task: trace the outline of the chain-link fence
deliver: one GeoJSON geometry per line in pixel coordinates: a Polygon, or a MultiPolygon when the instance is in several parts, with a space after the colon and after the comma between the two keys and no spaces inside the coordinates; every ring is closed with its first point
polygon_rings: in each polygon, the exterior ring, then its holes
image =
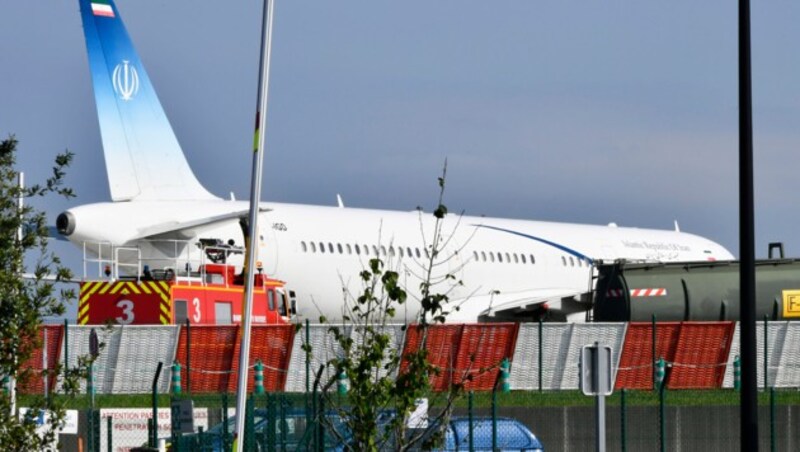
{"type": "MultiPolygon", "coordinates": [[[[547,451],[594,451],[596,446],[596,424],[595,399],[574,391],[513,391],[505,394],[499,391],[494,395],[490,392],[467,394],[457,402],[439,448],[443,450],[517,450],[534,447],[536,443],[527,439],[530,431],[547,451]]],[[[739,417],[739,392],[732,390],[667,390],[663,392],[649,390],[619,391],[606,398],[606,444],[609,451],[701,450],[707,452],[737,450],[740,444],[739,417]]],[[[250,396],[246,415],[244,444],[247,451],[346,450],[350,445],[348,431],[334,406],[325,406],[323,400],[336,400],[297,393],[270,393],[250,396]]],[[[234,439],[235,395],[223,393],[161,398],[156,411],[156,439],[169,445],[171,451],[229,451],[234,439]],[[191,422],[186,426],[186,417],[169,407],[191,402],[191,422]]],[[[85,451],[121,452],[144,446],[152,446],[152,407],[132,408],[98,408],[92,422],[87,409],[81,415],[79,435],[62,436],[62,450],[79,450],[79,442],[85,451]]],[[[796,419],[800,419],[800,391],[772,389],[759,394],[759,434],[761,450],[787,451],[798,450],[800,438],[796,419]]],[[[434,404],[429,408],[432,418],[442,408],[434,404]]],[[[348,402],[345,395],[341,400],[343,407],[348,402]]]]}

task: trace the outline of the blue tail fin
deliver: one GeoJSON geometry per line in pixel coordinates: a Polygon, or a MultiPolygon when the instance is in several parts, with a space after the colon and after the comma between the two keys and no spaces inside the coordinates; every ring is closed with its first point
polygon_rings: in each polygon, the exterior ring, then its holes
{"type": "Polygon", "coordinates": [[[113,0],[79,0],[96,103],[112,200],[116,201],[135,200],[197,200],[215,198],[198,181],[189,166],[152,85],[124,26],[113,0]]]}

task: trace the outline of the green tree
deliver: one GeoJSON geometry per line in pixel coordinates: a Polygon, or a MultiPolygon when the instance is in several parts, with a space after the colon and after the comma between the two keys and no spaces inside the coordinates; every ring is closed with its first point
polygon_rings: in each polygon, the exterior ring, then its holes
{"type": "MultiPolygon", "coordinates": [[[[439,271],[454,250],[445,251],[449,235],[442,229],[449,209],[443,203],[447,165],[438,181],[439,191],[432,231],[427,231],[428,235],[419,286],[415,288],[406,287],[399,268],[394,268],[390,255],[386,262],[379,256],[371,257],[359,275],[363,289],[356,296],[344,291],[346,311],[342,325],[331,325],[328,329],[339,354],[317,369],[316,382],[326,406],[337,409],[348,433],[347,447],[357,451],[402,450],[420,446],[425,447],[440,441],[455,400],[464,394],[463,383],[452,383],[446,392],[434,393],[430,387],[430,378],[442,371],[429,360],[427,344],[428,331],[432,325],[444,323],[451,308],[448,304],[450,290],[462,284],[452,273],[439,271]],[[421,309],[414,325],[401,329],[412,328],[419,339],[419,347],[403,354],[401,344],[397,344],[391,326],[399,309],[409,302],[419,303],[421,309]],[[408,429],[408,420],[421,398],[428,398],[436,408],[436,415],[425,428],[408,429]],[[332,388],[346,379],[349,386],[346,397],[341,397],[332,388]]],[[[341,436],[330,419],[320,416],[332,436],[341,436]]],[[[309,357],[314,352],[308,343],[304,345],[309,357]]]]}
{"type": "MultiPolygon", "coordinates": [[[[71,272],[61,264],[60,258],[48,250],[48,230],[45,214],[31,206],[29,200],[51,195],[74,197],[73,190],[64,186],[65,171],[74,156],[69,150],[56,156],[51,176],[41,184],[20,187],[16,162],[17,140],[11,136],[0,143],[0,339],[0,374],[6,384],[0,397],[0,442],[5,450],[41,450],[53,444],[56,428],[63,423],[64,414],[63,401],[51,397],[37,396],[25,399],[30,417],[19,416],[14,387],[10,382],[16,381],[16,388],[25,387],[39,372],[33,366],[31,359],[36,349],[42,347],[40,333],[44,317],[64,315],[66,302],[74,298],[74,290],[63,288],[57,283],[71,279],[71,272]],[[32,418],[38,416],[42,409],[50,413],[50,422],[37,435],[35,423],[32,418]]],[[[76,390],[77,370],[63,382],[67,391],[76,390]]],[[[50,369],[50,379],[60,374],[57,369],[50,369]]]]}

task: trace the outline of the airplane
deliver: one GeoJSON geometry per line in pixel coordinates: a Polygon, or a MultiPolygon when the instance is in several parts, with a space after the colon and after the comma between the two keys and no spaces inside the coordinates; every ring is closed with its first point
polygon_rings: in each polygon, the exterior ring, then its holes
{"type": "MultiPolygon", "coordinates": [[[[431,213],[416,210],[406,212],[345,207],[341,200],[336,207],[264,202],[260,204],[257,255],[266,274],[287,282],[296,304],[296,320],[342,319],[346,307],[345,294],[355,295],[363,289],[359,275],[372,257],[379,257],[398,272],[405,287],[409,288],[409,302],[397,312],[396,322],[414,321],[420,308],[414,294],[430,261],[434,281],[443,281],[448,274],[463,283],[433,287],[447,293],[454,309],[447,321],[459,322],[543,319],[561,321],[585,321],[589,317],[596,262],[620,260],[676,262],[734,259],[728,250],[711,240],[678,230],[657,230],[601,225],[588,225],[447,214],[441,226],[443,247],[431,261],[431,244],[436,220],[431,213]]],[[[140,262],[154,262],[152,269],[164,266],[179,272],[197,268],[197,263],[209,259],[242,267],[244,237],[240,219],[248,215],[249,201],[225,200],[210,193],[194,175],[123,23],[113,0],[79,0],[112,201],[76,206],[58,215],[56,227],[61,235],[95,256],[113,256],[124,262],[119,272],[137,275],[142,271],[140,262]]]]}

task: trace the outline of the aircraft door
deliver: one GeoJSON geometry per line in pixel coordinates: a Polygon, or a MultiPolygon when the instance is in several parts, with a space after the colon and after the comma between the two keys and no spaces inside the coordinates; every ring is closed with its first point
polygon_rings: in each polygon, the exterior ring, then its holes
{"type": "MultiPolygon", "coordinates": [[[[278,246],[277,233],[282,232],[275,229],[281,227],[281,224],[272,222],[270,217],[265,215],[260,218],[258,243],[259,251],[258,259],[262,262],[264,270],[268,276],[275,275],[278,270],[278,246]]],[[[285,225],[283,227],[285,232],[285,225]]]]}

